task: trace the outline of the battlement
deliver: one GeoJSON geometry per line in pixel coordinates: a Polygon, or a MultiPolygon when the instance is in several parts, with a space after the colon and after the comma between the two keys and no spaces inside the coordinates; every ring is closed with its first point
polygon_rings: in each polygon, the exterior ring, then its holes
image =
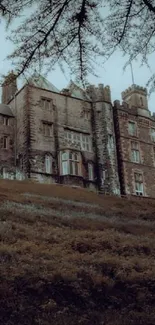
{"type": "Polygon", "coordinates": [[[86,90],[89,95],[93,101],[104,101],[111,102],[111,91],[109,86],[104,86],[103,84],[99,84],[97,88],[95,85],[91,85],[87,87],[87,90],[86,90]]]}
{"type": "Polygon", "coordinates": [[[127,97],[131,95],[133,93],[137,93],[144,96],[147,96],[147,89],[144,87],[142,87],[138,85],[133,84],[133,85],[128,88],[124,91],[122,93],[122,98],[123,100],[127,97]]]}

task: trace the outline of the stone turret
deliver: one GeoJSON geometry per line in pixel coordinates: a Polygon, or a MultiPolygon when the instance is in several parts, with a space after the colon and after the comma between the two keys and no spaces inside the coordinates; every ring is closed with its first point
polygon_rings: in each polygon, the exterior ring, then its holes
{"type": "Polygon", "coordinates": [[[93,85],[88,86],[87,89],[87,93],[88,93],[90,98],[94,101],[103,101],[112,103],[111,102],[111,94],[110,87],[108,86],[104,86],[103,84],[99,84],[98,87],[97,87],[93,85]]]}
{"type": "Polygon", "coordinates": [[[122,100],[128,104],[129,106],[129,108],[134,107],[143,109],[148,110],[147,92],[147,89],[134,84],[133,85],[124,91],[122,93],[122,100]]]}
{"type": "Polygon", "coordinates": [[[15,94],[17,90],[17,77],[12,70],[5,78],[5,79],[2,85],[2,103],[4,104],[8,104],[11,99],[12,99],[15,94]]]}
{"type": "Polygon", "coordinates": [[[103,87],[105,86],[99,83],[98,87],[90,86],[87,88],[87,92],[92,100],[93,114],[93,127],[94,137],[96,152],[97,162],[98,182],[100,191],[104,193],[119,194],[120,190],[118,177],[117,164],[116,154],[115,137],[113,119],[113,110],[111,102],[111,94],[109,86],[103,87]]]}
{"type": "Polygon", "coordinates": [[[141,116],[148,117],[150,118],[151,117],[151,113],[148,108],[147,91],[147,89],[134,84],[132,86],[127,89],[123,92],[122,93],[122,98],[123,102],[122,103],[123,107],[124,107],[131,109],[136,111],[134,112],[141,116]]]}

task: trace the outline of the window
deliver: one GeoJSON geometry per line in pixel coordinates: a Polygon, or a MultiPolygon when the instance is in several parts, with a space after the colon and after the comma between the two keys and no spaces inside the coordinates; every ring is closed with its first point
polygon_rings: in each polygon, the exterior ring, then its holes
{"type": "Polygon", "coordinates": [[[90,112],[86,110],[85,111],[84,109],[83,114],[84,119],[89,120],[90,116],[90,112]]]}
{"type": "Polygon", "coordinates": [[[141,197],[144,193],[143,180],[143,175],[140,173],[135,173],[134,175],[135,185],[135,189],[136,195],[141,195],[141,197]]]}
{"type": "Polygon", "coordinates": [[[69,153],[69,170],[71,175],[77,175],[78,177],[79,173],[79,161],[78,154],[76,153],[69,153]]]}
{"type": "Polygon", "coordinates": [[[143,99],[144,98],[140,97],[140,103],[142,107],[143,105],[143,99]]]}
{"type": "Polygon", "coordinates": [[[53,104],[52,100],[47,98],[41,98],[41,107],[45,110],[50,110],[52,108],[53,104]]]}
{"type": "Polygon", "coordinates": [[[4,136],[3,141],[3,147],[4,149],[8,149],[8,137],[6,136],[4,136]]]}
{"type": "Polygon", "coordinates": [[[93,164],[92,163],[88,163],[88,176],[89,180],[93,181],[94,179],[94,171],[93,164]]]}
{"type": "Polygon", "coordinates": [[[68,175],[69,174],[69,170],[68,157],[68,152],[64,152],[64,154],[63,152],[61,156],[62,162],[62,175],[68,175]]]}
{"type": "Polygon", "coordinates": [[[91,139],[90,135],[82,134],[77,132],[69,131],[71,130],[66,130],[65,133],[65,139],[70,142],[80,146],[81,150],[86,151],[87,151],[91,152],[92,150],[91,139]]]}
{"type": "Polygon", "coordinates": [[[91,151],[90,141],[90,137],[87,135],[82,135],[82,137],[81,146],[83,151],[91,151]]]}
{"type": "Polygon", "coordinates": [[[151,128],[151,139],[154,143],[155,141],[155,129],[153,128],[151,128]]]}
{"type": "Polygon", "coordinates": [[[52,157],[48,155],[46,155],[45,158],[45,172],[49,174],[53,173],[52,172],[52,157]]]}
{"type": "Polygon", "coordinates": [[[5,179],[9,179],[9,175],[7,171],[6,172],[6,168],[3,168],[2,171],[4,180],[5,179]]]}
{"type": "Polygon", "coordinates": [[[105,181],[106,175],[106,171],[104,170],[103,169],[102,174],[101,181],[103,187],[105,181]]]}
{"type": "Polygon", "coordinates": [[[108,147],[109,149],[113,149],[114,145],[114,141],[113,136],[114,135],[110,134],[108,136],[108,147]]]}
{"type": "Polygon", "coordinates": [[[44,136],[46,136],[51,137],[52,135],[52,123],[44,122],[43,123],[43,132],[44,136]]]}
{"type": "Polygon", "coordinates": [[[155,147],[153,147],[153,153],[154,165],[155,163],[155,147]]]}
{"type": "Polygon", "coordinates": [[[3,117],[3,125],[9,125],[9,118],[7,117],[3,117]]]}
{"type": "Polygon", "coordinates": [[[139,163],[140,161],[140,157],[139,146],[138,142],[136,142],[132,141],[131,144],[131,158],[132,162],[134,162],[139,163]]]}
{"type": "Polygon", "coordinates": [[[136,124],[135,122],[131,122],[131,120],[128,124],[128,129],[129,135],[134,136],[136,136],[137,135],[136,124]]]}
{"type": "Polygon", "coordinates": [[[61,155],[62,171],[62,175],[66,175],[71,174],[69,175],[74,175],[78,176],[81,175],[80,164],[79,154],[75,152],[63,152],[61,155]]]}

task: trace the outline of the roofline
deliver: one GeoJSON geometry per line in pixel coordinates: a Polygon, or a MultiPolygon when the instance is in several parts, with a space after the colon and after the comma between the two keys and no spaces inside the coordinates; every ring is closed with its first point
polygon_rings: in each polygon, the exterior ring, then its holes
{"type": "Polygon", "coordinates": [[[59,93],[54,91],[49,90],[45,88],[37,87],[33,85],[28,85],[30,86],[37,89],[44,90],[51,93],[57,94],[62,96],[76,99],[82,101],[92,103],[92,101],[90,100],[86,100],[71,96],[69,96],[66,94],[64,94],[60,92],[59,93]]]}
{"type": "MultiPolygon", "coordinates": [[[[78,100],[84,102],[90,103],[91,104],[99,102],[103,102],[106,103],[111,104],[112,107],[112,102],[104,100],[100,101],[102,100],[98,100],[94,102],[91,100],[86,99],[86,100],[78,98],[73,96],[69,96],[66,94],[64,94],[60,92],[59,93],[57,92],[52,91],[45,88],[38,87],[33,85],[31,85],[27,83],[23,85],[22,88],[21,88],[15,93],[14,97],[16,97],[24,88],[28,86],[28,87],[35,88],[35,89],[47,91],[47,92],[52,93],[66,97],[78,100]]],[[[11,101],[15,98],[12,98],[8,103],[8,104],[12,102],[11,101]]]]}
{"type": "MultiPolygon", "coordinates": [[[[79,100],[85,102],[92,103],[92,101],[90,100],[86,100],[71,96],[69,96],[60,92],[57,92],[49,90],[45,88],[38,87],[33,85],[31,85],[27,83],[25,84],[24,84],[22,88],[21,88],[16,92],[14,96],[16,97],[26,86],[34,88],[39,90],[43,90],[48,92],[51,93],[57,94],[62,96],[71,98],[79,100]]],[[[14,98],[13,98],[7,103],[9,104],[14,98]]]]}
{"type": "Polygon", "coordinates": [[[125,110],[125,109],[121,107],[119,108],[115,108],[113,105],[113,108],[119,111],[122,111],[130,115],[131,115],[144,118],[152,121],[155,122],[155,121],[152,115],[150,117],[135,113],[128,111],[130,110],[125,110]]]}

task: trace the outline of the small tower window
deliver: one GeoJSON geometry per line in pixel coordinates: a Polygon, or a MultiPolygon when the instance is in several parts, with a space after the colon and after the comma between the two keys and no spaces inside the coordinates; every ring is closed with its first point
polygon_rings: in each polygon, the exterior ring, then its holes
{"type": "Polygon", "coordinates": [[[4,149],[8,149],[8,137],[6,136],[4,136],[3,141],[3,147],[4,149]]]}
{"type": "Polygon", "coordinates": [[[9,125],[9,118],[4,116],[3,119],[3,125],[9,125]]]}
{"type": "Polygon", "coordinates": [[[140,102],[141,106],[145,106],[143,104],[143,99],[144,98],[140,97],[140,102]]]}

